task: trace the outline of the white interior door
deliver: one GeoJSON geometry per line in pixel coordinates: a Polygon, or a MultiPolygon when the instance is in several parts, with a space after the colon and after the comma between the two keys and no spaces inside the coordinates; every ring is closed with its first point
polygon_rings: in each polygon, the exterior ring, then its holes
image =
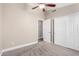
{"type": "Polygon", "coordinates": [[[50,42],[51,40],[51,27],[50,29],[51,25],[50,27],[51,24],[51,20],[49,19],[45,20],[43,22],[43,35],[44,41],[50,42]]]}

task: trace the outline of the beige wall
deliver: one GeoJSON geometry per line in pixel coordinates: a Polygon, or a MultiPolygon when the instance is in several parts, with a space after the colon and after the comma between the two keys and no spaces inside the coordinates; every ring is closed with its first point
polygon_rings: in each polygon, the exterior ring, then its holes
{"type": "Polygon", "coordinates": [[[52,17],[53,18],[62,16],[67,15],[72,13],[79,12],[79,3],[75,3],[77,4],[73,4],[65,7],[58,8],[57,7],[56,12],[52,13],[54,12],[50,13],[47,12],[46,15],[47,18],[51,18],[52,17]]]}
{"type": "Polygon", "coordinates": [[[2,41],[2,5],[0,3],[0,51],[2,48],[2,43],[1,45],[2,41]]]}
{"type": "Polygon", "coordinates": [[[4,4],[3,9],[4,12],[3,17],[4,17],[3,20],[4,20],[3,23],[3,30],[4,28],[3,32],[4,30],[3,35],[3,42],[2,46],[3,44],[3,49],[4,49],[16,46],[30,43],[34,42],[38,40],[38,20],[40,20],[44,18],[44,16],[42,12],[43,11],[37,10],[39,9],[34,10],[30,9],[33,8],[28,4],[4,4]]]}

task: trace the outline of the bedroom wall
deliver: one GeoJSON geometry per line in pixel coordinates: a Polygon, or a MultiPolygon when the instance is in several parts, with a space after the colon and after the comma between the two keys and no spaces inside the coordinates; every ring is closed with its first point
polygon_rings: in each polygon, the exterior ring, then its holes
{"type": "Polygon", "coordinates": [[[1,54],[2,44],[2,4],[0,4],[0,52],[1,54]]]}
{"type": "Polygon", "coordinates": [[[4,13],[4,19],[3,24],[4,22],[3,27],[4,31],[3,29],[4,33],[3,31],[3,49],[9,48],[21,45],[30,43],[38,41],[38,20],[44,19],[44,16],[42,11],[38,9],[34,10],[32,10],[32,6],[29,5],[31,4],[4,4],[3,7],[4,11],[3,9],[4,13]]]}

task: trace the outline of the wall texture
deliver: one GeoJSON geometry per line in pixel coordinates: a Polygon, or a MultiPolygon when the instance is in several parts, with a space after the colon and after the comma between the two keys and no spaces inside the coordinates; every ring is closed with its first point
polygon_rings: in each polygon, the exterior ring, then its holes
{"type": "Polygon", "coordinates": [[[4,49],[16,46],[30,43],[34,42],[38,40],[38,20],[40,20],[44,18],[44,16],[42,12],[43,11],[38,10],[40,9],[32,10],[32,6],[31,8],[30,4],[4,4],[3,7],[4,14],[2,15],[4,16],[3,21],[4,19],[3,24],[3,30],[4,28],[3,32],[4,30],[3,35],[3,41],[2,46],[3,44],[3,49],[4,49]]]}
{"type": "Polygon", "coordinates": [[[2,41],[2,5],[0,3],[0,51],[1,53],[2,45],[2,43],[1,45],[2,41]]]}

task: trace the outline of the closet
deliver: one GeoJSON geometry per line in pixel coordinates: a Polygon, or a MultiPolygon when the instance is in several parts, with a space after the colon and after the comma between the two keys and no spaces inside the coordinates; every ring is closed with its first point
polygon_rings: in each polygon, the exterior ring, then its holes
{"type": "Polygon", "coordinates": [[[77,12],[75,13],[69,14],[64,16],[56,17],[54,18],[54,22],[55,26],[54,24],[54,32],[55,30],[54,35],[55,44],[56,44],[66,47],[71,48],[77,50],[79,50],[79,12],[77,12]]]}

